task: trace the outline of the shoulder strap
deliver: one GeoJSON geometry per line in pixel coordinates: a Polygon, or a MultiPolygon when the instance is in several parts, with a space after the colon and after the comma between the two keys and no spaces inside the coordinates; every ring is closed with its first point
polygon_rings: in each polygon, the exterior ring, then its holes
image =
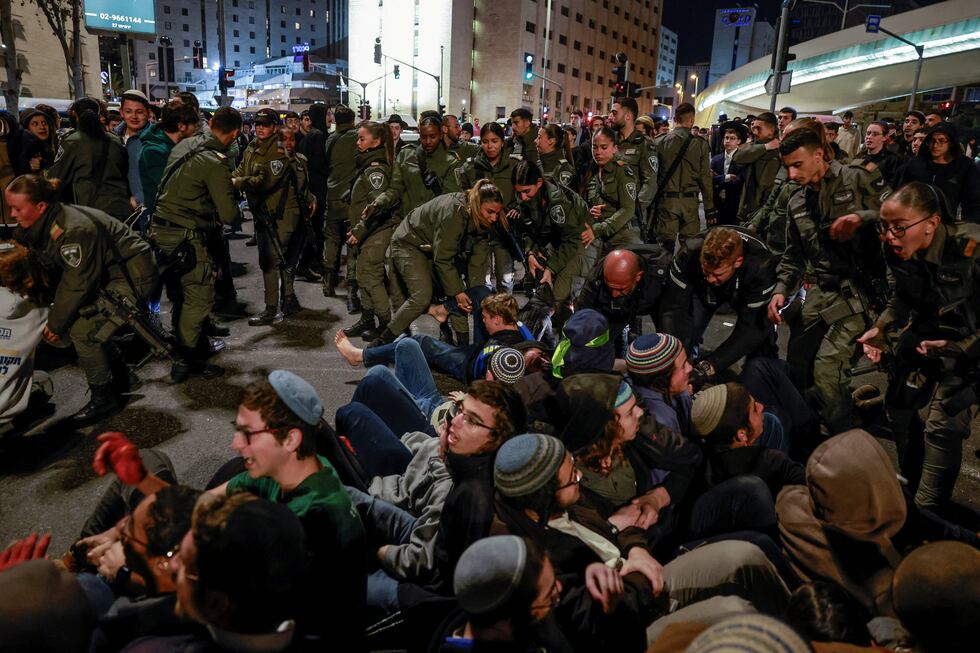
{"type": "Polygon", "coordinates": [[[184,155],[171,166],[166,171],[157,189],[154,201],[154,207],[159,206],[159,200],[166,185],[182,165],[196,155],[208,149],[203,145],[193,149],[184,155]]]}
{"type": "Polygon", "coordinates": [[[665,173],[663,179],[658,184],[658,189],[651,204],[655,206],[665,191],[667,185],[678,168],[686,152],[694,138],[693,134],[689,134],[688,138],[684,141],[678,154],[665,173]]]}
{"type": "Polygon", "coordinates": [[[108,245],[128,284],[133,293],[134,298],[139,299],[140,293],[128,270],[127,261],[122,255],[114,239],[106,227],[84,208],[75,206],[75,208],[81,213],[90,219],[102,236],[106,238],[108,245]]]}

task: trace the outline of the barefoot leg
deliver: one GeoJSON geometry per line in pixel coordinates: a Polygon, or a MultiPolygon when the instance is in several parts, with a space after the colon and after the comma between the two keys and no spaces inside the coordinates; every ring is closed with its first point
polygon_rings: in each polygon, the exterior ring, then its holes
{"type": "Polygon", "coordinates": [[[336,348],[345,360],[353,367],[359,367],[363,362],[363,350],[353,345],[346,335],[339,329],[334,338],[336,348]]]}

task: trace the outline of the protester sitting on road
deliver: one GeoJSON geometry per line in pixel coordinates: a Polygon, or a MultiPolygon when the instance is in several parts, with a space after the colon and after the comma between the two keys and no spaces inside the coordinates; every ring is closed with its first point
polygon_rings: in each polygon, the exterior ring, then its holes
{"type": "Polygon", "coordinates": [[[679,339],[668,333],[644,334],[631,343],[626,358],[626,366],[635,391],[645,410],[655,418],[658,423],[688,437],[694,436],[690,420],[692,399],[689,391],[688,378],[693,368],[688,360],[686,352],[679,339]]]}

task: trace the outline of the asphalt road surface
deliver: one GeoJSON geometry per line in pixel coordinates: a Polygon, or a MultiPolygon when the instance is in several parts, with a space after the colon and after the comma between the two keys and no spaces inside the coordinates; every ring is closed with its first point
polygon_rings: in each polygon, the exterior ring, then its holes
{"type": "MultiPolygon", "coordinates": [[[[202,488],[219,466],[236,454],[230,447],[233,421],[241,387],[275,369],[288,369],[308,380],[319,390],[331,421],[338,406],[347,402],[364,371],[350,367],[333,348],[333,333],[357,319],[347,314],[342,289],[338,298],[324,299],[319,285],[296,281],[297,294],[305,310],[274,327],[248,327],[246,316],[262,309],[262,293],[256,248],[245,248],[243,236],[232,241],[232,257],[236,261],[238,297],[245,305],[245,315],[226,322],[231,330],[226,349],[213,360],[227,370],[223,377],[210,381],[193,380],[181,385],[169,384],[169,363],[153,360],[139,372],[144,384],[122,412],[94,426],[77,430],[65,419],[88,402],[88,392],[80,369],[65,363],[52,372],[55,385],[54,414],[36,416],[36,426],[26,435],[0,442],[0,546],[36,530],[53,533],[49,554],[54,558],[65,552],[110,481],[96,476],[90,467],[99,432],[124,431],[140,448],[157,447],[173,460],[180,482],[202,488]]],[[[973,423],[973,436],[964,447],[964,467],[957,488],[956,501],[980,511],[980,473],[974,451],[978,446],[980,425],[973,423]]],[[[723,339],[730,328],[731,316],[720,315],[713,321],[705,341],[709,347],[723,339]]],[[[437,334],[435,322],[426,316],[416,322],[422,332],[437,334]]]]}

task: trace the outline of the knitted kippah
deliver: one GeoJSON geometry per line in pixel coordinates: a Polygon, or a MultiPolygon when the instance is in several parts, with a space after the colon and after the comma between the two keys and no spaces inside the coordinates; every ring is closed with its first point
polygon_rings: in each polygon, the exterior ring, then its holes
{"type": "Polygon", "coordinates": [[[551,436],[540,434],[522,434],[510,439],[501,446],[496,455],[494,467],[494,477],[496,488],[502,495],[510,497],[526,496],[545,486],[556,475],[565,457],[565,448],[561,441],[551,436]]]}
{"type": "Polygon", "coordinates": [[[627,402],[634,394],[631,386],[625,381],[621,381],[619,387],[613,407],[618,408],[627,402]]]}
{"type": "Polygon", "coordinates": [[[694,397],[691,412],[691,420],[696,432],[703,437],[709,435],[720,423],[726,407],[728,393],[726,384],[719,384],[698,392],[694,397]]]}
{"type": "Polygon", "coordinates": [[[454,573],[454,591],[461,608],[469,614],[483,614],[493,611],[506,603],[520,583],[527,564],[527,548],[523,539],[513,535],[498,535],[478,540],[468,547],[460,557],[454,573]]]}
{"type": "Polygon", "coordinates": [[[669,334],[659,334],[655,333],[641,336],[630,345],[626,358],[628,371],[633,374],[645,375],[656,374],[670,368],[682,350],[682,345],[677,338],[669,334]]]}
{"type": "Polygon", "coordinates": [[[501,347],[492,354],[489,363],[489,368],[495,381],[496,380],[508,384],[513,384],[523,376],[525,369],[525,363],[523,355],[515,349],[508,347],[501,347]]]}
{"type": "Polygon", "coordinates": [[[792,627],[772,617],[760,614],[741,614],[724,619],[703,632],[686,648],[686,653],[811,653],[813,649],[792,627]]]}

